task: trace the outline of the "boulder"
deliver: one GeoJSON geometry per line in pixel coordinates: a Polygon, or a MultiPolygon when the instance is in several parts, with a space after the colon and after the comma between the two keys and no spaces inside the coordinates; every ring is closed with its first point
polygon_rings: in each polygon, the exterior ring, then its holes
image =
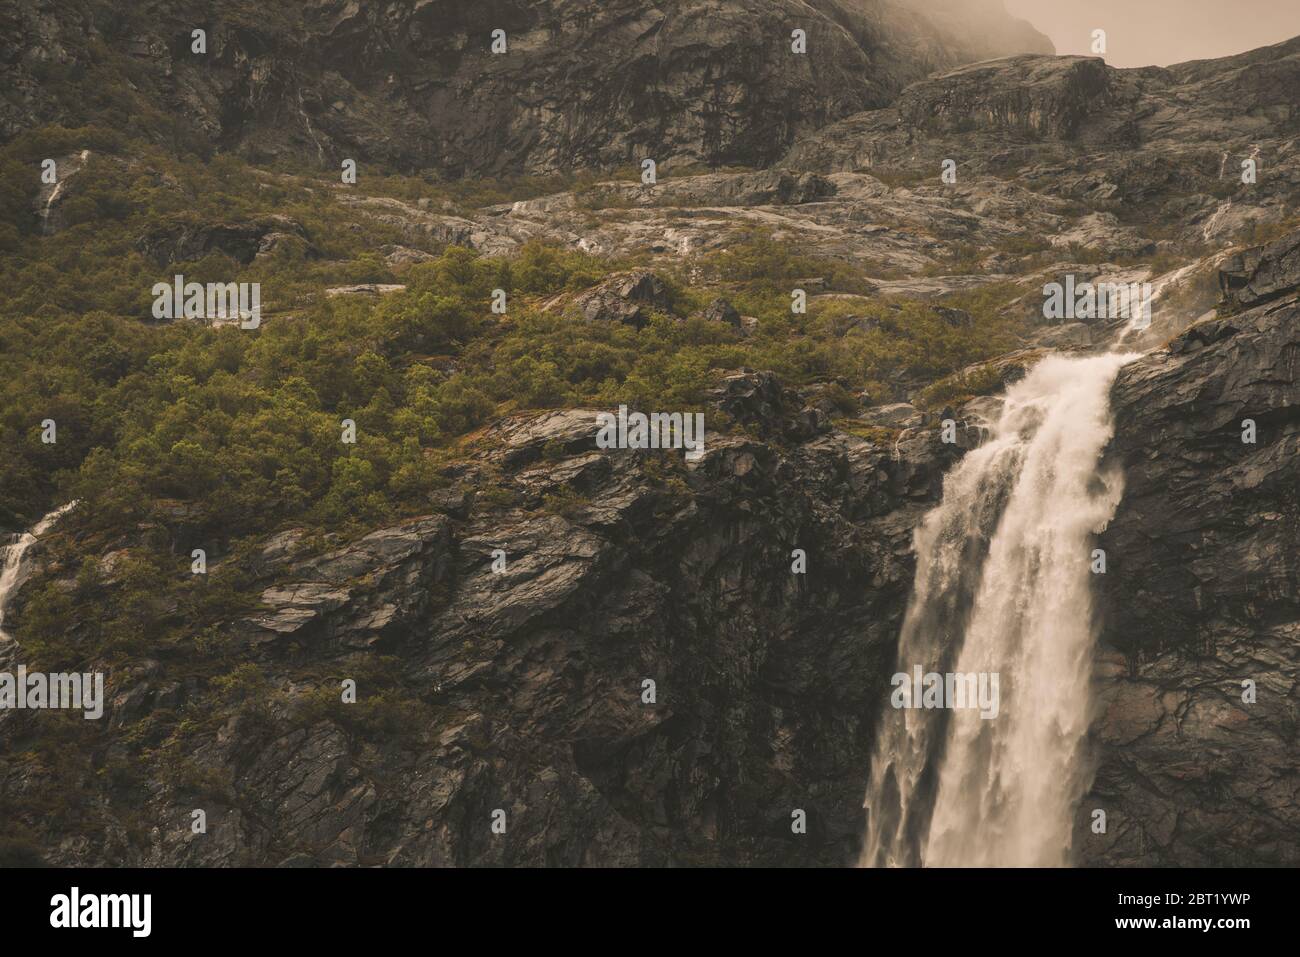
{"type": "Polygon", "coordinates": [[[349,296],[354,295],[375,298],[388,294],[405,290],[407,286],[402,284],[364,283],[348,286],[327,288],[324,293],[328,297],[349,296]]]}
{"type": "Polygon", "coordinates": [[[703,311],[702,318],[711,322],[721,322],[740,329],[742,323],[742,318],[737,310],[727,299],[720,297],[713,300],[703,311]]]}
{"type": "Polygon", "coordinates": [[[926,420],[925,414],[908,403],[896,403],[873,407],[860,415],[863,421],[882,427],[897,429],[907,429],[918,428],[924,425],[926,420]]]}
{"type": "Polygon", "coordinates": [[[575,298],[574,303],[587,320],[599,322],[619,322],[641,329],[648,323],[652,312],[670,312],[672,304],[671,292],[666,284],[654,273],[648,270],[635,270],[614,277],[575,298]]]}

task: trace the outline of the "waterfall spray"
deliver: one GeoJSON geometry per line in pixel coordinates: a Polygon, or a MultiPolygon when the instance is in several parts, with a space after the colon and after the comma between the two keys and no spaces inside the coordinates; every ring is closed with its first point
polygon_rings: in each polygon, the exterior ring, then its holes
{"type": "Polygon", "coordinates": [[[1047,357],[1007,391],[1001,415],[986,443],[967,454],[945,480],[942,503],[928,515],[915,534],[916,574],[899,644],[899,672],[914,668],[1001,675],[1002,703],[997,719],[987,720],[971,710],[886,710],[877,740],[866,801],[868,824],[861,863],[867,866],[1047,866],[1068,864],[1074,808],[1088,784],[1080,758],[1088,728],[1094,626],[1091,601],[1090,542],[1111,518],[1122,491],[1122,476],[1099,468],[1113,429],[1108,394],[1119,369],[1135,355],[1110,354],[1086,357],[1047,357]]]}

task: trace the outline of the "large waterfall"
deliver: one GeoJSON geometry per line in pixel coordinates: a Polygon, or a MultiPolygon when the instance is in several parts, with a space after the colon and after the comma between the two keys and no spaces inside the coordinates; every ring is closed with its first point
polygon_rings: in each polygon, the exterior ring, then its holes
{"type": "Polygon", "coordinates": [[[0,549],[3,558],[0,567],[0,642],[10,637],[3,631],[4,611],[10,592],[18,580],[23,558],[28,549],[64,514],[74,506],[76,502],[69,502],[46,515],[29,531],[21,535],[17,541],[0,549]]]}
{"type": "Polygon", "coordinates": [[[899,644],[898,673],[997,675],[1000,703],[994,718],[972,708],[886,708],[877,740],[866,801],[867,830],[861,863],[867,866],[1058,866],[1068,863],[1075,806],[1089,783],[1082,746],[1088,730],[1094,625],[1091,602],[1094,537],[1109,522],[1121,494],[1121,476],[1101,471],[1102,454],[1113,430],[1108,394],[1119,368],[1133,356],[1108,354],[1081,358],[1047,357],[1007,391],[1001,414],[985,443],[968,454],[946,478],[942,503],[928,515],[915,535],[917,570],[899,644]]]}

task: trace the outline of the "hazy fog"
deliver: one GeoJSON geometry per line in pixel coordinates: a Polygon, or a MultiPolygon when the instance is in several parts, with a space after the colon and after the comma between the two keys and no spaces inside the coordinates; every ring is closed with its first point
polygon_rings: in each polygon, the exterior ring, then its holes
{"type": "Polygon", "coordinates": [[[1166,65],[1182,61],[1230,55],[1300,35],[1300,0],[1092,0],[1004,0],[1008,12],[1027,20],[1050,37],[1060,54],[1091,54],[1091,33],[1099,27],[1107,31],[1106,61],[1114,66],[1166,65]]]}

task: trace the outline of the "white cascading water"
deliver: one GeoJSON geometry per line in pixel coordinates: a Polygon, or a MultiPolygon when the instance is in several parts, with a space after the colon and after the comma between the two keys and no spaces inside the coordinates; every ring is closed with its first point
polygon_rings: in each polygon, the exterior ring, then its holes
{"type": "Polygon", "coordinates": [[[28,549],[61,517],[75,505],[75,501],[59,507],[45,516],[27,532],[23,533],[17,541],[0,550],[3,555],[3,563],[0,567],[0,642],[10,638],[3,628],[4,612],[10,593],[18,579],[23,558],[28,549]]]}
{"type": "Polygon", "coordinates": [[[1094,630],[1091,597],[1092,538],[1108,524],[1122,492],[1122,476],[1101,471],[1101,459],[1113,429],[1108,393],[1121,366],[1136,356],[1111,353],[1086,357],[1049,356],[1009,389],[988,441],[967,454],[945,480],[943,499],[915,532],[916,573],[899,643],[898,672],[998,673],[1000,697],[998,716],[984,720],[977,709],[886,709],[878,735],[866,801],[868,823],[861,863],[865,866],[1060,866],[1068,863],[1075,807],[1088,784],[1082,753],[1091,715],[1090,692],[1094,630]]]}

